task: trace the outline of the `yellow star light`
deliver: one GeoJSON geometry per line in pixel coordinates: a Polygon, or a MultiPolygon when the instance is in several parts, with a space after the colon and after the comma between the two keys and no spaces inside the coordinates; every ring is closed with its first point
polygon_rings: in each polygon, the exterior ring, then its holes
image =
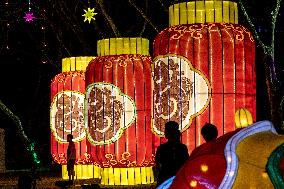
{"type": "Polygon", "coordinates": [[[89,22],[90,23],[92,19],[95,20],[94,16],[98,13],[93,12],[96,10],[94,8],[90,9],[92,8],[88,8],[87,10],[84,10],[85,14],[81,15],[85,17],[84,22],[88,20],[89,22]]]}

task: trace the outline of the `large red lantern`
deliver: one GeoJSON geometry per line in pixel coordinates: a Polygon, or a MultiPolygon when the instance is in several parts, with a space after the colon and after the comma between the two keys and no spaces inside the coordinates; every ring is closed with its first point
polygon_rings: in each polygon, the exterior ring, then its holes
{"type": "Polygon", "coordinates": [[[251,33],[243,26],[238,24],[238,20],[237,3],[228,1],[192,1],[172,5],[169,10],[170,20],[170,26],[159,33],[154,42],[153,52],[154,56],[153,66],[154,70],[153,85],[154,90],[153,99],[153,129],[157,135],[163,136],[164,125],[167,121],[172,120],[176,121],[180,124],[180,128],[182,132],[182,141],[187,144],[190,151],[203,142],[200,132],[203,125],[207,122],[217,125],[219,136],[235,129],[234,118],[236,109],[244,107],[250,110],[254,119],[256,114],[255,54],[255,44],[251,33]]]}
{"type": "Polygon", "coordinates": [[[76,178],[93,178],[93,170],[88,170],[95,168],[91,165],[86,167],[85,165],[93,163],[90,160],[90,156],[87,152],[87,142],[84,124],[84,115],[85,83],[85,70],[88,64],[95,57],[71,57],[62,59],[62,73],[55,76],[51,82],[51,106],[50,110],[51,138],[51,153],[54,161],[59,164],[63,165],[62,170],[63,178],[68,178],[66,168],[67,149],[68,145],[67,138],[68,133],[73,135],[73,141],[75,142],[76,150],[76,165],[75,170],[76,178]]]}
{"type": "Polygon", "coordinates": [[[101,184],[106,185],[126,185],[145,184],[154,182],[152,167],[154,165],[153,156],[155,151],[152,145],[155,136],[151,131],[151,99],[152,95],[151,82],[151,58],[149,55],[149,40],[142,38],[112,38],[108,39],[103,39],[98,41],[98,57],[91,61],[86,71],[86,125],[89,144],[89,150],[94,161],[100,165],[102,169],[102,179],[101,184]]]}

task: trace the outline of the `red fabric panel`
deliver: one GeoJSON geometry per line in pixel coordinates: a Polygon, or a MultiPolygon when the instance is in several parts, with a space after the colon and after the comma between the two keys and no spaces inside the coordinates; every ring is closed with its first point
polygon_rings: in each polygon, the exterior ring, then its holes
{"type": "Polygon", "coordinates": [[[120,167],[135,166],[135,161],[139,167],[142,163],[149,162],[152,158],[153,153],[152,146],[152,141],[153,135],[151,131],[151,100],[152,96],[151,83],[151,57],[143,57],[140,55],[119,55],[117,56],[104,56],[96,58],[97,62],[91,64],[97,64],[97,66],[89,65],[89,67],[94,67],[94,70],[88,70],[87,74],[90,79],[88,81],[92,81],[91,77],[95,77],[94,82],[106,82],[111,83],[118,87],[124,95],[127,95],[135,101],[137,114],[136,119],[123,133],[119,139],[114,143],[97,146],[89,143],[89,147],[91,151],[92,156],[98,156],[93,159],[104,167],[109,167],[111,163],[112,167],[120,167]],[[110,162],[111,158],[105,158],[105,154],[111,154],[114,161],[110,162]],[[130,153],[129,156],[124,153],[130,153]],[[147,137],[150,140],[146,140],[147,137]],[[132,165],[128,164],[132,162],[132,165]]]}
{"type": "Polygon", "coordinates": [[[235,50],[234,43],[234,35],[231,30],[232,29],[222,28],[221,31],[223,46],[223,73],[224,97],[224,129],[224,133],[231,131],[235,129],[234,124],[235,102],[235,64],[234,60],[235,58],[234,54],[235,50]]]}
{"type": "Polygon", "coordinates": [[[245,73],[246,77],[245,79],[246,81],[246,95],[248,96],[246,99],[246,106],[248,110],[252,113],[253,119],[255,122],[256,120],[256,81],[255,66],[254,61],[255,63],[255,48],[254,44],[251,40],[250,35],[248,35],[248,36],[244,41],[246,49],[245,53],[246,65],[245,73]]]}
{"type": "Polygon", "coordinates": [[[187,144],[189,151],[193,148],[192,144],[197,145],[199,140],[203,141],[200,137],[200,130],[205,122],[210,122],[216,125],[218,129],[219,135],[231,131],[235,129],[234,122],[234,116],[235,110],[241,106],[250,110],[254,118],[256,113],[255,106],[255,70],[254,66],[255,56],[254,42],[252,40],[251,34],[248,30],[241,26],[236,24],[213,23],[211,24],[197,24],[173,26],[162,31],[155,39],[153,53],[154,58],[159,55],[172,54],[180,55],[186,57],[192,64],[194,68],[200,70],[208,79],[211,85],[212,89],[211,99],[206,111],[196,117],[193,121],[190,128],[182,133],[182,141],[187,144]]]}
{"type": "MultiPolygon", "coordinates": [[[[85,77],[83,73],[84,72],[74,71],[69,71],[71,72],[67,72],[61,73],[55,76],[51,83],[51,99],[53,103],[54,99],[54,98],[58,93],[66,91],[71,91],[83,93],[85,92],[85,77]]],[[[68,144],[67,142],[58,142],[55,138],[54,133],[51,133],[51,154],[58,158],[57,160],[55,159],[53,160],[57,161],[59,160],[59,156],[60,154],[64,154],[66,159],[66,156],[68,144]]],[[[84,154],[86,153],[86,138],[78,142],[75,142],[75,146],[77,151],[77,161],[80,161],[80,159],[84,158],[84,154]]],[[[67,134],[63,134],[64,139],[69,133],[65,133],[67,134]]],[[[58,131],[53,131],[56,132],[58,131]]]]}

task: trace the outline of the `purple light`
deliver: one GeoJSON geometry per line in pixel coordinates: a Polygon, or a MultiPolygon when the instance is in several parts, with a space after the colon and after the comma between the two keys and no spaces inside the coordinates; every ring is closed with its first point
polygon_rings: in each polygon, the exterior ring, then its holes
{"type": "Polygon", "coordinates": [[[24,16],[25,21],[30,23],[31,22],[36,18],[34,17],[32,12],[28,12],[26,13],[25,14],[25,18],[24,16]]]}

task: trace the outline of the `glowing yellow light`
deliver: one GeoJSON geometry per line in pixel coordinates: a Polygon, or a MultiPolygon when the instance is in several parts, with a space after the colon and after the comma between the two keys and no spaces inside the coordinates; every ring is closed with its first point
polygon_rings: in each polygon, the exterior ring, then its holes
{"type": "Polygon", "coordinates": [[[84,22],[88,20],[89,24],[93,18],[94,21],[95,20],[94,16],[98,13],[95,13],[94,10],[96,9],[92,8],[93,9],[89,8],[86,10],[84,10],[85,14],[81,15],[85,17],[84,22]]]}
{"type": "Polygon", "coordinates": [[[252,124],[253,122],[252,116],[250,112],[250,111],[245,108],[242,108],[238,109],[235,113],[235,120],[236,128],[241,128],[246,127],[252,124]]]}
{"type": "Polygon", "coordinates": [[[102,177],[101,184],[104,185],[133,185],[146,184],[150,184],[154,182],[154,176],[153,172],[152,167],[132,167],[130,168],[103,168],[102,171],[102,177]]]}
{"type": "Polygon", "coordinates": [[[197,181],[195,180],[191,180],[190,185],[192,187],[196,187],[197,185],[197,181]]]}
{"type": "Polygon", "coordinates": [[[268,178],[268,174],[265,172],[263,172],[262,175],[263,178],[267,179],[268,178]]]}
{"type": "MultiPolygon", "coordinates": [[[[93,165],[76,165],[74,166],[75,174],[75,178],[78,179],[86,179],[101,178],[101,168],[97,166],[93,165]]],[[[62,178],[64,179],[68,179],[67,165],[62,165],[62,178]]]]}
{"type": "Polygon", "coordinates": [[[201,168],[202,172],[207,172],[208,170],[208,166],[206,164],[202,164],[204,165],[201,165],[201,168]]]}

